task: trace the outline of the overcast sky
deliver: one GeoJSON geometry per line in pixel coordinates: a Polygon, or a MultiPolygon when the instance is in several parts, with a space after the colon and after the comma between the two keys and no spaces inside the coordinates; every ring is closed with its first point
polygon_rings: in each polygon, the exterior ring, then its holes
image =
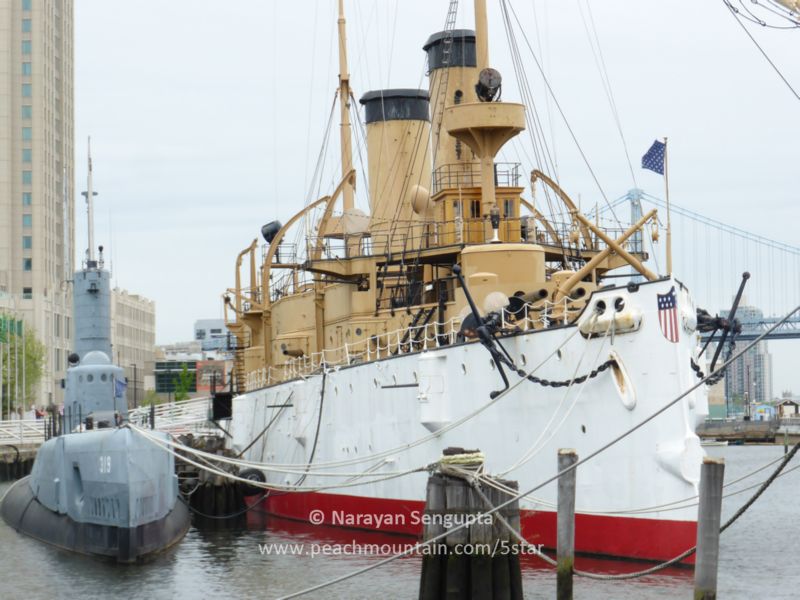
{"type": "MultiPolygon", "coordinates": [[[[110,247],[116,285],[157,301],[157,343],[191,340],[194,320],[222,316],[220,294],[233,283],[235,255],[259,234],[260,225],[275,219],[285,221],[305,204],[336,85],[336,0],[295,0],[291,2],[172,0],[77,0],[76,5],[76,191],[85,189],[86,137],[91,134],[96,191],[96,241],[110,247]]],[[[670,136],[670,196],[676,204],[760,235],[798,247],[800,106],[719,0],[608,0],[591,4],[591,12],[639,188],[663,198],[663,178],[639,168],[640,157],[656,137],[670,136]]],[[[558,100],[607,197],[613,201],[634,185],[585,27],[590,17],[584,0],[510,0],[542,61],[558,100]]],[[[356,98],[371,89],[427,86],[421,47],[429,35],[443,28],[448,2],[428,0],[346,0],[351,80],[356,98]]],[[[797,275],[777,294],[773,274],[766,278],[771,255],[732,248],[727,263],[706,265],[707,245],[730,244],[726,237],[692,246],[699,230],[677,219],[676,276],[694,283],[696,297],[714,312],[726,307],[742,269],[754,271],[751,293],[767,313],[778,314],[798,299],[797,275]],[[726,277],[714,281],[703,276],[723,270],[726,277]]],[[[603,200],[545,89],[520,31],[516,31],[538,112],[551,137],[562,186],[586,208],[603,200]]],[[[750,27],[751,32],[796,89],[800,90],[800,29],[785,31],[750,27]]],[[[504,75],[503,100],[520,100],[497,1],[490,0],[490,63],[504,75]]],[[[797,342],[775,342],[777,389],[800,386],[789,367],[797,342]]],[[[318,195],[331,192],[338,171],[335,136],[318,195]]],[[[501,158],[527,163],[525,133],[501,158]]],[[[457,27],[473,28],[472,1],[461,2],[457,27]]],[[[77,248],[85,248],[85,209],[79,202],[77,248]]],[[[360,192],[368,187],[360,174],[360,192]]]]}

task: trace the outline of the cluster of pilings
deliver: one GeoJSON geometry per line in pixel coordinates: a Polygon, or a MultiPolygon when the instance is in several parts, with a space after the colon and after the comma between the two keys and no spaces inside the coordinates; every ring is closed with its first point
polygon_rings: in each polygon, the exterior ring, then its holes
{"type": "MultiPolygon", "coordinates": [[[[225,476],[214,474],[176,458],[176,472],[179,478],[181,493],[197,518],[220,522],[242,516],[245,506],[243,489],[239,483],[225,476]]],[[[224,438],[209,436],[195,436],[190,434],[181,437],[181,443],[190,447],[221,456],[231,456],[231,451],[224,449],[224,438]]]]}
{"type": "MultiPolygon", "coordinates": [[[[504,599],[515,600],[523,598],[518,542],[496,516],[487,514],[490,508],[481,494],[485,496],[491,506],[498,506],[514,496],[495,487],[482,485],[476,489],[463,478],[436,472],[428,479],[424,526],[424,540],[428,541],[442,534],[453,525],[469,522],[469,526],[455,531],[439,541],[431,543],[423,554],[423,560],[419,596],[421,600],[448,598],[504,599]]],[[[514,502],[497,512],[514,530],[519,531],[519,502],[514,502]]],[[[517,490],[517,482],[495,479],[498,486],[517,490]]]]}
{"type": "MultiPolygon", "coordinates": [[[[483,474],[479,479],[469,476],[469,468],[462,467],[455,471],[443,465],[440,470],[431,474],[428,481],[425,514],[424,541],[428,542],[468,520],[469,526],[458,529],[430,543],[423,554],[419,600],[445,598],[523,599],[519,554],[524,554],[517,535],[520,530],[520,513],[516,492],[505,491],[519,489],[516,482],[493,479],[483,474]],[[486,520],[482,515],[512,499],[516,499],[486,520]]],[[[706,457],[702,465],[699,492],[694,600],[714,600],[717,595],[717,583],[721,505],[724,471],[724,459],[706,457]]],[[[558,600],[572,600],[575,551],[575,505],[577,454],[573,449],[559,449],[558,454],[558,473],[556,575],[558,600]]],[[[445,451],[445,458],[453,458],[449,449],[445,451]]]]}
{"type": "Polygon", "coordinates": [[[23,477],[29,474],[33,466],[38,445],[0,445],[0,481],[12,481],[23,477]]]}

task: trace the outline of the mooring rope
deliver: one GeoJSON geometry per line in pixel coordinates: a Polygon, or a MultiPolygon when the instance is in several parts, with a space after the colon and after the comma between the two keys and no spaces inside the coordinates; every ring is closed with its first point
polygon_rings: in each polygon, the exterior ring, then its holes
{"type": "MultiPolygon", "coordinates": [[[[618,574],[601,574],[578,570],[573,567],[572,571],[575,575],[595,580],[622,580],[639,578],[660,571],[681,561],[695,553],[697,546],[693,546],[675,557],[646,569],[630,573],[618,574]]],[[[730,518],[720,528],[720,534],[736,522],[777,478],[785,467],[800,449],[799,441],[788,454],[784,456],[781,462],[768,479],[763,482],[756,493],[730,518]]],[[[494,509],[495,507],[480,487],[481,483],[488,484],[486,476],[481,473],[458,468],[453,465],[449,465],[441,471],[447,475],[451,475],[466,480],[481,498],[487,508],[494,509]]],[[[496,511],[495,517],[519,543],[530,550],[535,555],[551,566],[557,566],[558,562],[540,551],[537,546],[530,544],[518,531],[514,529],[500,513],[496,511]]],[[[508,491],[500,490],[510,495],[508,491]]]]}
{"type": "MultiPolygon", "coordinates": [[[[591,453],[584,458],[577,461],[568,467],[524,492],[519,493],[489,510],[485,515],[492,515],[558,479],[562,475],[575,469],[600,454],[649,422],[676,404],[704,384],[705,378],[703,378],[658,410],[615,438],[591,453]]],[[[465,528],[469,525],[469,520],[465,521],[424,542],[419,542],[410,548],[391,556],[325,582],[304,589],[280,598],[286,600],[309,594],[358,576],[408,555],[417,552],[421,549],[441,540],[455,532],[465,528]]],[[[800,305],[798,305],[725,362],[720,368],[725,368],[779,327],[800,310],[800,305]]],[[[759,496],[760,492],[745,506],[744,511],[759,496]]],[[[767,481],[771,483],[774,477],[767,481]]]]}

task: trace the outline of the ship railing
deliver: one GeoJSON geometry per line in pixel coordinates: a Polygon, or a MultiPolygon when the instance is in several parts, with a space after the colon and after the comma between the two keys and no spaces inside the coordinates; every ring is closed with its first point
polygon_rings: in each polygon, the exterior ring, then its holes
{"type": "Polygon", "coordinates": [[[282,365],[266,367],[249,372],[246,377],[245,389],[249,391],[287,380],[305,377],[321,369],[373,361],[414,352],[429,350],[457,342],[461,321],[460,317],[455,317],[445,322],[432,322],[421,325],[404,327],[390,332],[377,334],[356,342],[348,342],[337,348],[326,348],[321,351],[290,359],[282,365]]]}
{"type": "MultiPolygon", "coordinates": [[[[471,163],[450,163],[439,166],[434,172],[432,178],[432,193],[435,194],[444,189],[477,188],[482,186],[481,166],[471,163]]],[[[497,162],[494,165],[494,186],[499,187],[519,187],[521,180],[521,163],[497,162]]]]}
{"type": "MultiPolygon", "coordinates": [[[[462,318],[454,317],[445,322],[432,322],[420,325],[403,327],[386,333],[376,334],[355,342],[347,342],[337,348],[326,348],[321,351],[293,358],[280,365],[261,368],[249,372],[245,379],[245,390],[250,391],[288,380],[306,377],[325,368],[343,366],[374,361],[414,352],[425,351],[457,343],[462,318]]],[[[556,302],[544,301],[534,305],[526,304],[515,314],[501,310],[501,328],[507,331],[526,331],[536,329],[545,329],[554,325],[569,324],[584,308],[572,304],[579,301],[568,296],[556,302]]]]}
{"type": "Polygon", "coordinates": [[[505,310],[501,311],[501,327],[505,329],[518,328],[524,331],[531,329],[538,329],[547,328],[553,324],[567,324],[583,310],[583,306],[573,306],[578,299],[566,296],[556,302],[542,301],[535,305],[525,304],[517,313],[512,313],[505,310]]]}
{"type": "MultiPolygon", "coordinates": [[[[322,258],[327,259],[344,258],[349,251],[351,256],[379,256],[455,244],[468,244],[483,243],[485,236],[485,223],[487,218],[480,215],[480,205],[476,203],[475,208],[478,212],[449,220],[426,221],[418,220],[397,220],[373,223],[369,235],[348,235],[346,239],[314,236],[307,237],[307,249],[315,248],[318,242],[322,248],[322,258]]],[[[574,224],[569,222],[549,221],[550,228],[546,228],[530,215],[519,217],[501,216],[498,232],[502,239],[512,243],[525,241],[548,246],[563,247],[566,253],[572,255],[586,249],[585,241],[574,224]],[[523,240],[523,231],[527,231],[527,239],[523,240]]],[[[621,227],[599,226],[608,237],[616,239],[626,230],[621,227]]],[[[641,236],[635,236],[624,244],[632,252],[641,252],[641,236]]],[[[594,249],[603,249],[606,245],[604,241],[592,232],[589,238],[594,249]]]]}
{"type": "Polygon", "coordinates": [[[15,420],[0,420],[0,445],[5,444],[41,444],[45,439],[45,419],[17,419],[15,420]]]}

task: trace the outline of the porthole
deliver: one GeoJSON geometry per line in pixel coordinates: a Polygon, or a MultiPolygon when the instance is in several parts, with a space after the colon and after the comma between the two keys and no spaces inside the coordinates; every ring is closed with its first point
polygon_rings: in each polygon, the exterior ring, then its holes
{"type": "Polygon", "coordinates": [[[556,352],[557,359],[560,360],[562,359],[562,353],[560,349],[559,348],[556,352]]]}
{"type": "Polygon", "coordinates": [[[595,305],[595,312],[600,315],[601,315],[605,312],[606,308],[606,304],[603,300],[599,300],[595,305]]]}
{"type": "Polygon", "coordinates": [[[375,377],[373,380],[375,388],[377,389],[379,387],[379,383],[377,379],[375,377]]]}
{"type": "Polygon", "coordinates": [[[461,367],[463,374],[465,374],[467,373],[467,369],[465,364],[463,363],[462,362],[461,367]]]}
{"type": "Polygon", "coordinates": [[[107,380],[107,376],[104,372],[102,375],[101,373],[101,381],[106,382],[107,380]]]}
{"type": "Polygon", "coordinates": [[[88,374],[87,377],[87,382],[91,383],[93,380],[94,379],[92,374],[88,374]]]}
{"type": "Polygon", "coordinates": [[[83,376],[81,375],[79,375],[78,380],[79,382],[83,382],[83,376]]]}
{"type": "Polygon", "coordinates": [[[418,382],[418,376],[416,371],[413,371],[413,377],[415,382],[418,382]]]}
{"type": "Polygon", "coordinates": [[[520,359],[523,366],[527,365],[527,360],[525,355],[523,354],[521,354],[520,359]]]}
{"type": "Polygon", "coordinates": [[[362,330],[361,328],[357,328],[355,329],[355,333],[357,336],[361,336],[362,334],[362,330]]]}
{"type": "Polygon", "coordinates": [[[581,425],[581,429],[583,433],[586,433],[586,429],[585,425],[581,425]]]}
{"type": "Polygon", "coordinates": [[[625,307],[625,302],[623,298],[619,297],[615,299],[614,305],[615,309],[617,312],[621,312],[625,307]]]}
{"type": "Polygon", "coordinates": [[[489,361],[491,369],[494,370],[496,367],[495,363],[493,359],[490,359],[489,361]]]}
{"type": "Polygon", "coordinates": [[[353,392],[353,388],[352,384],[349,384],[349,391],[351,395],[353,392]]]}

